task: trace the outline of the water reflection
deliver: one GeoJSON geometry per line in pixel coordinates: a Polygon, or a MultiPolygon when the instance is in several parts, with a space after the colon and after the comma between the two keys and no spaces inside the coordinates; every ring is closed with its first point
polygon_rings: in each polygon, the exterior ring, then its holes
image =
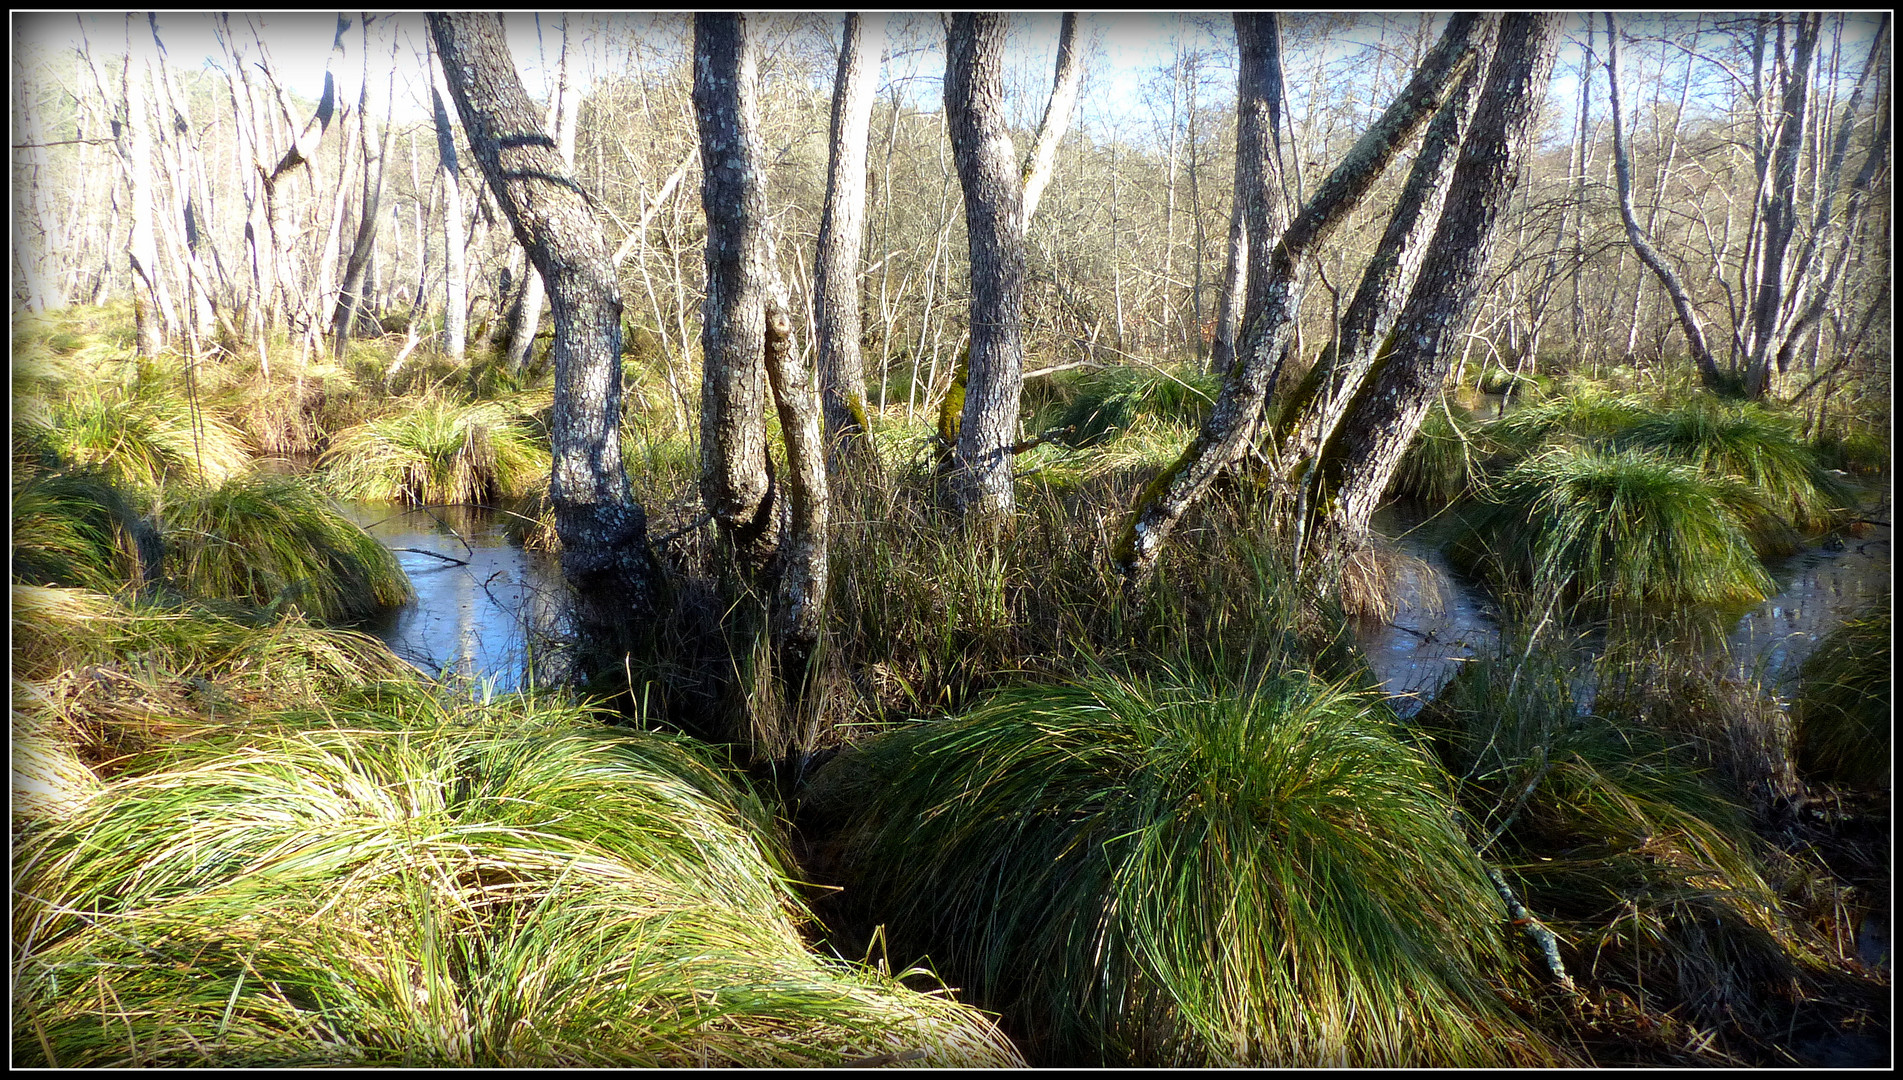
{"type": "Polygon", "coordinates": [[[1758,672],[1771,683],[1788,682],[1823,635],[1890,590],[1891,528],[1879,525],[1862,538],[1847,538],[1801,552],[1769,568],[1781,592],[1740,616],[1728,639],[1730,653],[1739,671],[1758,672]]]}
{"type": "MultiPolygon", "coordinates": [[[[1498,642],[1499,630],[1495,609],[1483,591],[1455,575],[1441,551],[1452,523],[1418,507],[1392,503],[1376,513],[1372,527],[1402,553],[1420,561],[1403,573],[1394,598],[1399,610],[1390,624],[1357,627],[1357,638],[1382,685],[1406,714],[1450,680],[1461,662],[1498,642]]],[[[1785,690],[1818,640],[1869,602],[1888,593],[1891,567],[1890,527],[1877,525],[1868,533],[1808,549],[1768,567],[1781,591],[1755,607],[1714,613],[1726,629],[1723,648],[1713,659],[1785,690]]],[[[1688,632],[1699,619],[1685,619],[1688,632]]]]}
{"type": "Polygon", "coordinates": [[[1481,591],[1467,587],[1454,573],[1441,550],[1445,523],[1419,510],[1389,504],[1375,513],[1372,528],[1410,559],[1402,568],[1393,597],[1397,612],[1388,624],[1356,624],[1356,636],[1380,683],[1388,693],[1401,699],[1395,703],[1403,714],[1410,714],[1451,680],[1462,662],[1498,642],[1499,628],[1492,605],[1481,591]]]}
{"type": "Polygon", "coordinates": [[[385,641],[398,655],[426,673],[491,681],[498,691],[521,689],[532,674],[546,679],[559,659],[556,644],[564,631],[563,585],[556,559],[544,553],[527,551],[508,540],[497,515],[467,508],[406,509],[377,504],[345,504],[346,513],[394,551],[416,590],[416,600],[365,623],[361,628],[385,641]]]}

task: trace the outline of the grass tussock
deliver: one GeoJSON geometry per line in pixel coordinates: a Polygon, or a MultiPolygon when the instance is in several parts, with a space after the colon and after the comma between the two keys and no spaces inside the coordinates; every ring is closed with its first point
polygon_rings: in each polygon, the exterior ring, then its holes
{"type": "Polygon", "coordinates": [[[1011,1066],[1017,1057],[987,1020],[941,996],[910,990],[888,975],[812,955],[797,931],[802,912],[785,879],[764,808],[680,739],[588,727],[586,710],[514,698],[476,705],[416,691],[354,697],[313,713],[280,715],[272,726],[185,743],[91,797],[74,813],[33,828],[16,849],[14,1038],[23,1063],[60,1066],[221,1065],[597,1066],[834,1065],[881,1055],[916,1055],[927,1064],[1011,1066]]]}
{"type": "Polygon", "coordinates": [[[481,502],[522,496],[537,477],[546,477],[550,468],[546,439],[511,409],[491,401],[465,405],[440,396],[430,396],[413,407],[358,426],[339,434],[317,464],[327,484],[339,497],[427,505],[481,502]]]}
{"type": "Polygon", "coordinates": [[[1827,471],[1815,450],[1801,439],[1793,422],[1756,404],[1724,402],[1702,397],[1693,397],[1674,406],[1658,410],[1635,421],[1626,436],[1632,446],[1656,450],[1692,464],[1708,475],[1736,479],[1758,493],[1769,511],[1802,534],[1822,532],[1840,522],[1855,500],[1854,495],[1827,471]]]}
{"type": "Polygon", "coordinates": [[[1891,780],[1892,712],[1892,622],[1888,593],[1826,635],[1799,669],[1800,687],[1793,706],[1798,764],[1806,774],[1845,785],[1888,789],[1891,780]]]}
{"type": "Polygon", "coordinates": [[[294,604],[322,622],[348,622],[407,601],[414,594],[393,553],[338,511],[306,481],[298,477],[255,474],[212,487],[173,490],[161,507],[167,538],[166,569],[168,581],[188,595],[274,607],[294,604]]]}
{"type": "Polygon", "coordinates": [[[47,413],[45,444],[60,463],[98,468],[119,483],[153,489],[169,482],[220,483],[250,468],[250,452],[238,431],[226,421],[178,396],[154,391],[136,392],[104,387],[85,387],[52,402],[47,413]]]}
{"type": "Polygon", "coordinates": [[[815,780],[815,802],[847,816],[846,888],[883,921],[893,947],[924,954],[995,1008],[1045,1063],[1428,1065],[1531,1063],[1557,1055],[1502,1006],[1488,982],[1508,977],[1497,899],[1463,837],[1431,765],[1396,739],[1372,701],[1298,671],[1233,677],[1170,665],[1150,675],[1099,674],[1067,684],[1001,690],[964,714],[903,727],[833,761],[815,780]]]}
{"type": "Polygon", "coordinates": [[[135,494],[126,491],[99,468],[17,473],[12,490],[12,579],[32,585],[65,586],[108,592],[145,585],[157,577],[163,555],[158,528],[135,494]]]}
{"type": "Polygon", "coordinates": [[[1556,449],[1520,463],[1489,486],[1484,501],[1466,520],[1466,531],[1451,550],[1457,563],[1501,585],[1526,587],[1591,607],[1756,602],[1776,589],[1756,555],[1745,525],[1761,505],[1738,483],[1706,477],[1691,466],[1643,452],[1556,449]]]}

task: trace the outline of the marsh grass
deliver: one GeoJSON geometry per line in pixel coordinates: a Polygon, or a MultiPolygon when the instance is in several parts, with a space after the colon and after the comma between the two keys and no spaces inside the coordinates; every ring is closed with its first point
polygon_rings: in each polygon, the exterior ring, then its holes
{"type": "Polygon", "coordinates": [[[136,494],[125,491],[98,467],[49,471],[17,471],[11,493],[12,579],[29,584],[78,587],[103,592],[143,587],[158,577],[163,552],[158,529],[136,494]]]}
{"type": "Polygon", "coordinates": [[[294,604],[321,622],[348,622],[405,602],[414,596],[407,578],[392,552],[343,515],[307,481],[299,477],[252,474],[212,488],[175,487],[162,502],[160,512],[167,540],[166,570],[169,583],[190,595],[269,607],[294,604]]]}
{"type": "Polygon", "coordinates": [[[1800,685],[1793,705],[1798,763],[1805,773],[1849,786],[1888,788],[1891,779],[1892,669],[1893,638],[1889,596],[1887,592],[1824,636],[1799,670],[1800,685]]]}
{"type": "Polygon", "coordinates": [[[1745,524],[1761,511],[1754,496],[1735,481],[1708,477],[1691,466],[1643,452],[1558,448],[1520,462],[1487,488],[1480,506],[1464,519],[1465,530],[1449,552],[1459,566],[1504,585],[1524,586],[1592,608],[1656,604],[1756,602],[1775,592],[1775,585],[1756,555],[1745,524]]]}
{"type": "Polygon", "coordinates": [[[1189,541],[1166,550],[1152,587],[1128,594],[1108,558],[1115,532],[1146,474],[1141,468],[1021,483],[1017,518],[996,543],[978,543],[934,503],[928,470],[894,468],[885,482],[843,486],[831,553],[832,656],[851,681],[868,719],[956,709],[975,692],[1006,684],[1024,672],[1067,673],[1098,652],[1157,649],[1188,639],[1225,651],[1282,649],[1321,665],[1334,678],[1356,671],[1340,606],[1295,587],[1287,554],[1254,503],[1227,495],[1208,500],[1184,522],[1189,541]]]}
{"type": "Polygon", "coordinates": [[[218,484],[246,470],[250,463],[250,453],[241,434],[228,423],[204,409],[195,409],[184,397],[157,390],[131,391],[99,386],[82,386],[51,402],[47,412],[45,443],[61,463],[96,466],[119,483],[154,488],[174,480],[218,484]]]}
{"type": "Polygon", "coordinates": [[[1037,410],[1032,430],[1069,427],[1072,432],[1062,438],[1067,445],[1078,448],[1098,446],[1110,440],[1116,433],[1130,429],[1140,417],[1147,416],[1176,425],[1197,426],[1215,400],[1219,379],[1185,365],[1159,365],[1146,367],[1118,366],[1066,376],[1054,376],[1026,402],[1037,410]]]}
{"type": "Polygon", "coordinates": [[[1212,671],[1208,660],[1156,665],[1147,676],[1100,671],[1076,681],[1002,689],[962,714],[901,727],[833,760],[813,782],[814,805],[845,817],[846,893],[882,922],[894,949],[923,954],[995,1008],[1042,1064],[1389,1065],[1534,1063],[1564,1056],[1518,1023],[1489,985],[1511,977],[1494,893],[1466,844],[1433,765],[1397,740],[1373,700],[1294,670],[1212,671]]]}
{"type": "Polygon", "coordinates": [[[12,588],[14,711],[27,717],[36,731],[55,733],[102,776],[116,774],[135,756],[225,722],[238,722],[257,713],[337,696],[365,683],[414,678],[416,673],[377,639],[352,631],[313,627],[292,613],[267,622],[253,609],[227,605],[224,610],[157,597],[135,599],[76,589],[46,588],[15,584],[12,588]]]}
{"type": "Polygon", "coordinates": [[[1018,1057],[984,1018],[944,997],[910,990],[893,977],[812,954],[798,933],[803,910],[787,884],[767,810],[682,739],[598,728],[585,708],[520,698],[456,703],[409,683],[174,745],[87,800],[78,812],[33,829],[17,851],[15,1035],[24,1063],[51,1065],[387,1064],[420,1066],[695,1065],[814,1065],[917,1050],[929,1065],[1013,1065],[1018,1057]]]}
{"type": "Polygon", "coordinates": [[[1461,802],[1494,856],[1503,860],[1524,900],[1559,936],[1566,965],[1594,999],[1672,1028],[1691,1057],[1761,1051],[1791,1018],[1801,979],[1815,976],[1835,962],[1814,932],[1786,915],[1743,807],[1723,793],[1726,779],[1700,767],[1685,733],[1698,719],[1638,715],[1618,659],[1596,671],[1565,643],[1528,644],[1522,632],[1506,635],[1499,650],[1468,663],[1418,720],[1461,785],[1461,802]]]}
{"type": "Polygon", "coordinates": [[[1778,543],[1778,523],[1808,534],[1822,532],[1841,522],[1855,502],[1854,494],[1824,468],[1815,450],[1801,439],[1793,422],[1756,404],[1727,402],[1707,397],[1694,397],[1636,419],[1622,440],[1635,447],[1656,450],[1700,468],[1709,475],[1736,479],[1758,493],[1764,505],[1780,522],[1757,530],[1767,533],[1766,545],[1787,555],[1795,545],[1778,543]]]}
{"type": "Polygon", "coordinates": [[[480,503],[522,496],[538,477],[546,477],[550,467],[546,438],[514,411],[493,401],[465,405],[441,396],[428,396],[411,407],[339,433],[317,464],[328,486],[340,497],[424,505],[446,503],[480,503]]]}
{"type": "Polygon", "coordinates": [[[1410,497],[1435,505],[1449,505],[1467,497],[1483,483],[1491,444],[1482,434],[1484,427],[1482,423],[1454,414],[1452,406],[1443,398],[1431,406],[1397,468],[1388,493],[1392,496],[1410,497]]]}

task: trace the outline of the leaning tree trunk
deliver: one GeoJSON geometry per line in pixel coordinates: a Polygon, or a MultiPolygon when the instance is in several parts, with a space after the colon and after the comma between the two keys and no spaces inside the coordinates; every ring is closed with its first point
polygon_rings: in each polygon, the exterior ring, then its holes
{"type": "Polygon", "coordinates": [[[865,167],[869,121],[876,85],[877,54],[884,35],[885,15],[876,14],[865,20],[855,12],[846,14],[833,98],[826,198],[820,224],[813,296],[818,364],[827,439],[843,448],[846,439],[868,431],[860,341],[862,333],[859,280],[865,200],[865,167]],[[869,48],[874,58],[869,66],[864,58],[869,48]]]}
{"type": "Polygon", "coordinates": [[[1057,150],[1068,128],[1081,86],[1083,67],[1077,43],[1079,16],[1074,12],[1066,12],[1061,21],[1052,91],[1024,171],[1022,205],[1022,229],[1027,233],[1042,194],[1053,176],[1057,150]]]}
{"type": "MultiPolygon", "coordinates": [[[[432,103],[444,197],[443,217],[446,255],[444,336],[444,353],[453,361],[461,363],[466,351],[468,302],[467,291],[466,240],[458,162],[452,127],[443,99],[453,88],[445,82],[447,60],[439,53],[437,66],[432,69],[432,103]]],[[[538,130],[540,126],[531,117],[531,126],[538,130]]],[[[505,49],[501,56],[509,57],[505,49]]]]}
{"type": "Polygon", "coordinates": [[[1022,379],[1022,317],[1025,262],[1021,182],[1003,109],[1002,58],[1006,35],[1005,16],[993,13],[957,13],[949,19],[945,100],[948,130],[965,201],[971,286],[969,363],[964,402],[947,478],[952,505],[969,519],[1002,520],[1014,509],[1012,455],[1022,379]]]}
{"type": "Polygon", "coordinates": [[[1277,475],[1295,483],[1308,476],[1316,453],[1333,434],[1349,404],[1367,376],[1415,281],[1426,249],[1440,219],[1463,138],[1474,113],[1484,72],[1477,66],[1470,69],[1428,129],[1387,226],[1330,345],[1325,350],[1290,402],[1276,463],[1277,475]]]}
{"type": "Polygon", "coordinates": [[[516,73],[495,14],[431,14],[428,22],[448,86],[476,159],[527,254],[548,285],[554,317],[554,401],[550,424],[553,458],[550,497],[555,509],[564,576],[577,594],[583,619],[591,630],[627,632],[649,625],[655,613],[655,567],[647,544],[645,512],[631,496],[620,453],[622,302],[605,235],[589,200],[554,150],[516,73]]]}
{"type": "Polygon", "coordinates": [[[1426,412],[1439,393],[1456,358],[1490,256],[1500,217],[1512,196],[1551,73],[1562,21],[1559,15],[1518,13],[1502,18],[1498,45],[1472,125],[1462,144],[1442,213],[1413,290],[1377,360],[1375,373],[1357,395],[1318,462],[1319,489],[1315,503],[1326,520],[1314,539],[1332,550],[1364,542],[1372,514],[1426,412]]]}
{"type": "MultiPolygon", "coordinates": [[[[573,168],[580,98],[569,77],[570,35],[568,17],[564,14],[561,26],[562,43],[551,110],[550,126],[557,131],[557,148],[566,166],[573,168]]],[[[508,362],[518,375],[525,375],[530,369],[534,345],[547,290],[538,273],[532,270],[525,275],[519,314],[508,347],[508,362]]]]}
{"type": "MultiPolygon", "coordinates": [[[[1297,266],[1338,228],[1363,199],[1389,163],[1441,107],[1459,79],[1476,60],[1490,17],[1464,13],[1451,16],[1444,34],[1396,99],[1327,177],[1271,250],[1258,255],[1251,246],[1251,292],[1259,274],[1264,286],[1261,312],[1245,329],[1246,348],[1225,377],[1216,402],[1199,433],[1180,458],[1148,486],[1114,546],[1113,557],[1124,580],[1133,587],[1147,580],[1174,525],[1225,469],[1240,461],[1252,446],[1279,368],[1279,359],[1289,343],[1303,292],[1297,266]]],[[[1243,87],[1264,77],[1260,70],[1239,73],[1243,87]]],[[[1238,168],[1249,167],[1239,156],[1238,168]]]]}
{"type": "Polygon", "coordinates": [[[1689,352],[1707,388],[1719,386],[1722,379],[1694,305],[1684,285],[1670,265],[1653,247],[1637,219],[1633,201],[1631,170],[1624,138],[1618,71],[1618,34],[1612,13],[1605,14],[1608,41],[1605,65],[1608,76],[1615,167],[1620,211],[1628,241],[1637,256],[1658,279],[1671,301],[1687,341],[1689,352]]]}

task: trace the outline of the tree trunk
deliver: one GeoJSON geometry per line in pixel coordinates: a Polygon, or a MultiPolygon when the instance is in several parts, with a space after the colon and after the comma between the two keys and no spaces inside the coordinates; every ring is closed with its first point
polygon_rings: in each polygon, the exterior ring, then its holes
{"type": "Polygon", "coordinates": [[[391,80],[384,92],[382,130],[380,136],[373,133],[371,87],[368,58],[370,44],[367,18],[363,29],[365,58],[364,83],[359,102],[361,151],[364,159],[362,197],[357,227],[332,320],[332,330],[335,354],[340,360],[344,355],[350,338],[365,309],[366,279],[370,271],[378,227],[381,221],[380,206],[385,162],[393,130],[395,51],[393,42],[391,80]]]}
{"type": "Polygon", "coordinates": [[[761,181],[754,52],[749,46],[745,16],[733,14],[700,14],[695,17],[695,76],[693,92],[703,163],[702,200],[707,222],[702,340],[701,487],[704,503],[742,562],[756,571],[764,565],[774,545],[774,483],[766,450],[764,358],[767,286],[763,255],[765,202],[761,181]]]}
{"type": "MultiPolygon", "coordinates": [[[[695,75],[693,98],[703,156],[703,204],[707,220],[702,437],[703,495],[740,567],[753,581],[729,583],[735,610],[747,622],[746,598],[767,592],[756,587],[770,581],[772,601],[768,622],[775,667],[789,692],[784,702],[816,722],[815,700],[805,694],[814,653],[823,631],[827,581],[828,496],[825,449],[815,372],[801,363],[792,335],[792,306],[777,272],[766,226],[762,158],[759,144],[754,52],[744,15],[699,13],[695,20],[695,75]],[[788,456],[783,509],[765,442],[766,391],[770,385],[788,456]]],[[[749,739],[757,755],[779,758],[795,740],[777,693],[745,693],[749,739]]]]}
{"type": "Polygon", "coordinates": [[[547,281],[554,313],[554,401],[549,430],[554,461],[549,494],[555,508],[564,577],[576,592],[585,624],[593,629],[625,632],[643,627],[655,616],[654,565],[647,543],[645,511],[631,497],[620,454],[622,303],[605,236],[589,201],[553,148],[513,67],[498,17],[491,14],[431,14],[427,19],[447,83],[477,161],[528,256],[547,281]]]}
{"type": "MultiPolygon", "coordinates": [[[[570,33],[568,17],[564,14],[561,25],[562,43],[551,110],[550,126],[557,132],[558,151],[565,165],[572,171],[573,167],[580,100],[569,78],[570,33]]],[[[530,369],[534,342],[539,326],[546,288],[538,272],[531,271],[525,279],[521,309],[508,350],[509,363],[520,376],[530,369]]]]}
{"type": "Polygon", "coordinates": [[[1021,180],[1003,110],[1002,57],[1007,32],[1003,14],[957,13],[948,22],[945,101],[948,130],[965,201],[971,285],[969,371],[957,439],[947,478],[951,504],[968,518],[998,521],[1014,510],[1012,463],[1021,386],[1024,254],[1021,180]]]}
{"type": "MultiPolygon", "coordinates": [[[[1475,61],[1490,17],[1462,13],[1450,17],[1446,31],[1393,103],[1349,151],[1270,250],[1258,255],[1251,243],[1251,293],[1259,276],[1264,285],[1261,313],[1245,326],[1247,348],[1225,376],[1218,398],[1196,439],[1145,491],[1114,547],[1113,557],[1124,580],[1133,587],[1148,579],[1163,544],[1179,519],[1224,470],[1242,459],[1251,447],[1299,310],[1302,291],[1296,267],[1352,213],[1399,150],[1438,112],[1458,80],[1475,61]]],[[[1243,88],[1258,83],[1265,75],[1258,66],[1238,75],[1243,88]]],[[[1250,95],[1245,91],[1239,101],[1239,123],[1245,118],[1250,95]]],[[[1238,169],[1262,167],[1239,154],[1238,169]]],[[[1253,191],[1261,182],[1249,178],[1237,186],[1253,191]]]]}
{"type": "Polygon", "coordinates": [[[1475,110],[1484,73],[1477,64],[1465,76],[1431,123],[1383,235],[1332,341],[1291,401],[1275,469],[1285,480],[1298,481],[1306,476],[1317,452],[1332,436],[1348,406],[1366,378],[1416,279],[1429,239],[1436,233],[1463,138],[1475,110]]]}
{"type": "Polygon", "coordinates": [[[1609,81],[1611,117],[1614,141],[1614,165],[1617,178],[1620,210],[1629,243],[1640,260],[1656,275],[1672,302],[1688,344],[1688,348],[1706,386],[1714,387],[1720,384],[1721,378],[1716,362],[1710,351],[1702,325],[1687,291],[1675,272],[1651,244],[1638,222],[1633,204],[1631,170],[1625,145],[1617,67],[1618,37],[1612,14],[1608,11],[1606,18],[1608,40],[1606,66],[1609,81]]]}
{"type": "MultiPolygon", "coordinates": [[[[444,233],[446,250],[444,352],[452,361],[459,363],[465,358],[467,332],[467,281],[465,228],[457,154],[451,124],[443,98],[453,88],[445,82],[445,62],[440,53],[432,70],[432,103],[444,197],[444,233]]],[[[540,125],[532,118],[520,130],[539,130],[540,125]]],[[[500,56],[507,61],[508,54],[505,48],[500,56]]],[[[503,201],[502,192],[497,190],[498,201],[503,201]]],[[[506,70],[514,74],[512,63],[506,70]]],[[[490,185],[497,187],[492,176],[490,185]]],[[[619,308],[618,291],[615,304],[619,308]]]]}
{"type": "Polygon", "coordinates": [[[1022,231],[1027,232],[1043,192],[1053,176],[1056,152],[1069,125],[1081,84],[1083,67],[1076,43],[1079,19],[1076,12],[1068,12],[1062,18],[1056,59],[1053,88],[1024,173],[1022,207],[1022,231]]]}
{"type": "Polygon", "coordinates": [[[18,203],[12,254],[20,273],[15,286],[28,311],[40,312],[65,306],[63,291],[47,272],[48,234],[42,182],[47,171],[45,150],[38,120],[39,112],[32,100],[32,84],[27,82],[22,63],[24,51],[15,47],[12,66],[14,79],[12,90],[17,135],[24,148],[14,150],[18,203]]]}
{"type": "Polygon", "coordinates": [[[1770,388],[1772,365],[1782,345],[1779,333],[1784,308],[1788,260],[1797,225],[1798,162],[1810,125],[1810,75],[1821,26],[1821,14],[1799,13],[1794,55],[1784,70],[1785,87],[1776,119],[1769,189],[1760,194],[1761,226],[1757,280],[1744,338],[1745,344],[1744,392],[1751,397],[1762,397],[1770,388]]]}
{"type": "Polygon", "coordinates": [[[1428,408],[1443,386],[1482,284],[1499,222],[1516,186],[1557,51],[1561,17],[1553,14],[1513,13],[1501,19],[1498,45],[1472,125],[1462,144],[1443,211],[1411,295],[1376,362],[1374,374],[1356,398],[1319,460],[1320,488],[1315,506],[1327,520],[1317,539],[1332,548],[1365,539],[1370,518],[1428,408]]]}
{"type": "Polygon", "coordinates": [[[884,37],[885,16],[873,14],[869,34],[862,34],[864,21],[858,13],[846,13],[833,98],[826,198],[820,225],[814,287],[814,315],[818,363],[827,437],[832,444],[844,446],[846,438],[867,432],[865,381],[861,351],[860,271],[865,197],[865,164],[870,116],[876,85],[877,54],[884,37]],[[864,59],[868,48],[874,57],[870,66],[864,59]]]}
{"type": "Polygon", "coordinates": [[[1239,81],[1236,193],[1241,206],[1244,234],[1241,252],[1257,263],[1240,271],[1243,305],[1239,325],[1251,329],[1259,319],[1268,300],[1273,270],[1268,261],[1288,225],[1289,213],[1280,144],[1285,84],[1280,65],[1280,20],[1272,13],[1235,14],[1234,19],[1238,45],[1239,81]]]}

